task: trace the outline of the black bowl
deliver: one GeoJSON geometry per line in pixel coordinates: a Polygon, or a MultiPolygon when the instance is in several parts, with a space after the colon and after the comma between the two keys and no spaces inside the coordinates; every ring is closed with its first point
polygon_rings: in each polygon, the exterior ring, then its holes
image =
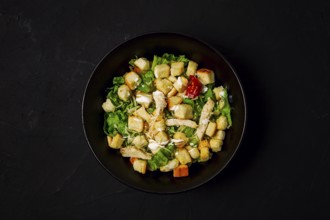
{"type": "Polygon", "coordinates": [[[235,72],[229,63],[216,49],[197,39],[179,34],[167,33],[155,33],[141,36],[132,39],[120,45],[108,53],[98,65],[92,74],[85,89],[82,108],[82,117],[85,134],[91,149],[98,160],[111,175],[127,185],[140,190],[157,193],[172,193],[185,191],[201,185],[205,183],[218,174],[228,163],[232,158],[239,146],[244,133],[246,117],[246,108],[244,95],[241,84],[235,72]],[[136,56],[140,56],[147,57],[150,61],[154,54],[161,55],[164,53],[172,53],[178,55],[185,54],[188,58],[197,62],[199,66],[214,70],[216,79],[216,84],[220,84],[227,87],[231,96],[231,100],[233,124],[231,128],[227,131],[222,151],[213,155],[212,159],[202,164],[193,164],[189,171],[189,177],[179,178],[173,178],[172,173],[148,172],[144,175],[138,173],[134,171],[128,159],[121,157],[117,150],[110,149],[107,145],[106,137],[103,131],[103,125],[104,115],[101,105],[105,100],[106,92],[106,88],[112,86],[112,78],[123,74],[128,71],[128,61],[136,56]]]}

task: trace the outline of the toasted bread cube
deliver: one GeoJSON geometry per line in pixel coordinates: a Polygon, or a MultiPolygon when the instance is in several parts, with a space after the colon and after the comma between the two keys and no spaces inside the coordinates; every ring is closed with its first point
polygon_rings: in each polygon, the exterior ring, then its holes
{"type": "Polygon", "coordinates": [[[172,89],[167,95],[168,98],[172,97],[176,95],[178,91],[174,88],[172,88],[172,89]]]}
{"type": "Polygon", "coordinates": [[[186,74],[187,76],[194,75],[195,75],[198,65],[197,63],[193,61],[189,61],[187,68],[186,74]]]}
{"type": "Polygon", "coordinates": [[[135,159],[133,163],[133,169],[138,172],[144,174],[146,173],[147,163],[145,160],[137,159],[135,159]]]}
{"type": "Polygon", "coordinates": [[[137,66],[140,70],[145,71],[150,69],[150,62],[145,58],[138,58],[138,59],[134,61],[134,65],[137,66]]]}
{"type": "Polygon", "coordinates": [[[224,95],[224,90],[223,86],[221,86],[214,88],[213,91],[215,95],[216,99],[216,100],[220,100],[224,95]]]}
{"type": "Polygon", "coordinates": [[[129,101],[127,100],[131,97],[131,93],[129,87],[126,85],[125,84],[121,85],[118,89],[118,92],[117,92],[120,99],[124,101],[129,101]]]}
{"type": "Polygon", "coordinates": [[[197,75],[200,82],[204,85],[210,84],[215,82],[214,72],[212,70],[204,68],[197,70],[197,75]]]}
{"type": "Polygon", "coordinates": [[[222,145],[223,145],[223,141],[219,139],[215,139],[213,137],[210,141],[210,147],[213,152],[217,152],[221,151],[222,145]]]}
{"type": "Polygon", "coordinates": [[[163,118],[160,120],[155,122],[154,127],[155,130],[159,132],[160,131],[164,131],[166,130],[166,126],[165,121],[163,118]]]}
{"type": "Polygon", "coordinates": [[[132,71],[130,72],[129,72],[124,75],[125,83],[130,89],[131,90],[135,90],[140,83],[141,83],[141,79],[139,75],[136,73],[132,71]]]}
{"type": "Polygon", "coordinates": [[[225,116],[221,115],[216,121],[217,125],[217,129],[220,130],[225,130],[227,128],[228,124],[227,118],[225,116]]]}
{"type": "Polygon", "coordinates": [[[176,77],[171,75],[171,76],[168,77],[169,80],[173,83],[178,79],[176,77]]]}
{"type": "Polygon", "coordinates": [[[156,79],[154,82],[157,89],[158,90],[165,94],[166,95],[171,91],[173,87],[172,82],[167,79],[156,79]]]}
{"type": "Polygon", "coordinates": [[[205,133],[207,136],[212,137],[215,133],[217,126],[215,122],[209,122],[207,127],[205,133]]]}
{"type": "Polygon", "coordinates": [[[209,148],[210,146],[209,141],[207,140],[203,140],[199,142],[198,149],[200,149],[204,147],[209,148]]]}
{"type": "Polygon", "coordinates": [[[188,79],[184,77],[178,77],[177,81],[173,84],[174,88],[179,92],[181,93],[185,91],[188,85],[188,79]]]}
{"type": "Polygon", "coordinates": [[[210,159],[210,155],[209,148],[207,147],[203,147],[201,148],[200,149],[200,161],[203,162],[204,162],[210,159]]]}
{"type": "Polygon", "coordinates": [[[173,62],[172,64],[171,62],[171,66],[170,73],[171,71],[171,76],[177,76],[181,75],[184,71],[184,62],[173,62]]]}
{"type": "Polygon", "coordinates": [[[187,165],[180,165],[174,169],[173,172],[173,177],[184,177],[189,176],[189,169],[187,165]]]}
{"type": "Polygon", "coordinates": [[[112,139],[111,144],[109,145],[111,148],[118,149],[121,147],[124,141],[124,137],[123,139],[122,137],[118,132],[112,139]]]}
{"type": "Polygon", "coordinates": [[[195,159],[199,158],[200,154],[200,153],[198,149],[199,148],[188,146],[186,148],[188,152],[193,159],[195,159]]]}
{"type": "Polygon", "coordinates": [[[221,130],[218,130],[213,137],[215,139],[224,140],[225,136],[225,131],[221,130]]]}
{"type": "Polygon", "coordinates": [[[157,143],[161,145],[165,145],[169,142],[169,138],[166,132],[162,131],[161,131],[157,133],[154,138],[157,143]]]}
{"type": "Polygon", "coordinates": [[[179,160],[180,164],[187,164],[192,162],[190,155],[186,149],[185,148],[182,148],[178,149],[175,153],[175,157],[179,160]]]}
{"type": "Polygon", "coordinates": [[[135,116],[129,116],[128,121],[128,129],[133,130],[137,132],[142,132],[144,127],[143,119],[139,117],[135,116]]]}
{"type": "Polygon", "coordinates": [[[178,96],[174,96],[167,99],[167,105],[169,110],[174,110],[173,107],[177,105],[182,103],[183,99],[182,97],[178,96]]]}
{"type": "Polygon", "coordinates": [[[180,105],[176,105],[174,111],[174,115],[176,118],[183,119],[192,119],[193,117],[193,110],[191,105],[187,104],[178,104],[180,105]]]}
{"type": "Polygon", "coordinates": [[[160,166],[160,171],[163,172],[167,172],[171,171],[177,167],[179,166],[179,162],[178,160],[174,158],[175,159],[171,160],[165,165],[161,167],[160,166]]]}
{"type": "Polygon", "coordinates": [[[144,107],[141,107],[138,109],[133,113],[134,115],[139,117],[143,119],[148,122],[150,122],[151,118],[151,115],[146,111],[144,107]]]}
{"type": "Polygon", "coordinates": [[[170,66],[166,64],[158,64],[160,65],[156,65],[154,69],[154,74],[156,78],[160,78],[160,79],[164,78],[168,78],[170,74],[170,66]]]}
{"type": "Polygon", "coordinates": [[[112,137],[111,136],[107,136],[107,140],[109,148],[112,141],[112,137]]]}
{"type": "Polygon", "coordinates": [[[150,94],[139,91],[136,91],[136,102],[145,107],[145,108],[149,108],[150,105],[153,101],[152,95],[150,94]]]}
{"type": "Polygon", "coordinates": [[[148,145],[148,142],[145,136],[146,135],[139,135],[137,136],[133,139],[132,144],[138,148],[141,148],[148,145]]]}
{"type": "Polygon", "coordinates": [[[189,140],[183,132],[177,132],[173,135],[173,139],[172,140],[176,146],[176,147],[181,148],[185,146],[189,140]]]}
{"type": "Polygon", "coordinates": [[[115,107],[111,101],[110,99],[106,99],[106,100],[102,105],[103,110],[106,112],[111,112],[115,111],[115,107]]]}

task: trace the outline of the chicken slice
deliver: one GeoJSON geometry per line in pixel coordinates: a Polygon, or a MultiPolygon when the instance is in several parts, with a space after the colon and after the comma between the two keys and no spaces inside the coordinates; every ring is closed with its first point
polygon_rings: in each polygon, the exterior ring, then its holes
{"type": "Polygon", "coordinates": [[[161,92],[157,90],[158,91],[156,91],[152,93],[154,101],[155,101],[156,109],[156,118],[161,114],[166,107],[167,105],[167,103],[165,99],[165,95],[161,92]]]}
{"type": "Polygon", "coordinates": [[[191,120],[177,119],[170,119],[166,120],[166,125],[169,126],[185,126],[193,128],[197,128],[197,126],[198,126],[196,122],[191,120]]]}
{"type": "Polygon", "coordinates": [[[203,137],[207,127],[209,120],[210,117],[215,104],[213,100],[212,99],[208,99],[208,100],[204,106],[203,107],[200,118],[199,123],[199,125],[197,129],[196,128],[196,133],[195,133],[199,139],[200,140],[202,140],[203,137]]]}
{"type": "Polygon", "coordinates": [[[149,160],[153,157],[152,156],[150,153],[147,153],[133,146],[128,146],[124,148],[122,148],[120,149],[120,153],[121,153],[123,157],[134,157],[142,159],[149,160]]]}
{"type": "Polygon", "coordinates": [[[158,132],[156,128],[155,130],[155,123],[157,119],[163,112],[167,105],[167,103],[165,99],[165,95],[161,92],[157,90],[156,91],[152,93],[155,104],[156,105],[155,114],[151,119],[149,125],[149,129],[146,135],[149,139],[152,139],[157,132],[158,132]]]}

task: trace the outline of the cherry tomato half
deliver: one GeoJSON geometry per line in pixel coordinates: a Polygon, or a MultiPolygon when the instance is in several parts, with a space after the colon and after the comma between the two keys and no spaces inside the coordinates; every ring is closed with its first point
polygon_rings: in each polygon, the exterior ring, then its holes
{"type": "Polygon", "coordinates": [[[186,91],[186,95],[190,98],[194,98],[198,96],[199,96],[200,93],[202,89],[202,85],[200,81],[199,82],[198,78],[192,75],[190,75],[190,80],[187,87],[186,91]]]}

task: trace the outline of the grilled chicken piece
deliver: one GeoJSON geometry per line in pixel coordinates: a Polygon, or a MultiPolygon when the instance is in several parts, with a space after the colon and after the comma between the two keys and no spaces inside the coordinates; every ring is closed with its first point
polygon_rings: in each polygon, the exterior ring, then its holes
{"type": "Polygon", "coordinates": [[[181,125],[193,128],[197,128],[197,126],[198,126],[196,122],[191,120],[177,119],[170,119],[166,120],[166,125],[169,126],[183,126],[181,125]]]}
{"type": "Polygon", "coordinates": [[[149,160],[151,159],[152,155],[141,150],[133,146],[128,146],[124,148],[122,148],[120,149],[120,153],[121,153],[123,157],[133,157],[142,159],[149,160]]]}
{"type": "Polygon", "coordinates": [[[152,139],[157,132],[158,132],[156,128],[155,130],[155,123],[157,119],[163,112],[167,105],[167,103],[165,99],[165,95],[161,92],[160,91],[156,91],[152,93],[155,103],[156,107],[155,111],[155,115],[151,118],[149,125],[149,129],[146,135],[149,139],[152,139]]]}
{"type": "Polygon", "coordinates": [[[215,104],[213,100],[212,99],[208,99],[208,100],[204,106],[203,107],[200,118],[199,123],[199,125],[197,129],[195,134],[196,134],[200,141],[203,137],[207,127],[209,120],[210,117],[215,104]]]}

